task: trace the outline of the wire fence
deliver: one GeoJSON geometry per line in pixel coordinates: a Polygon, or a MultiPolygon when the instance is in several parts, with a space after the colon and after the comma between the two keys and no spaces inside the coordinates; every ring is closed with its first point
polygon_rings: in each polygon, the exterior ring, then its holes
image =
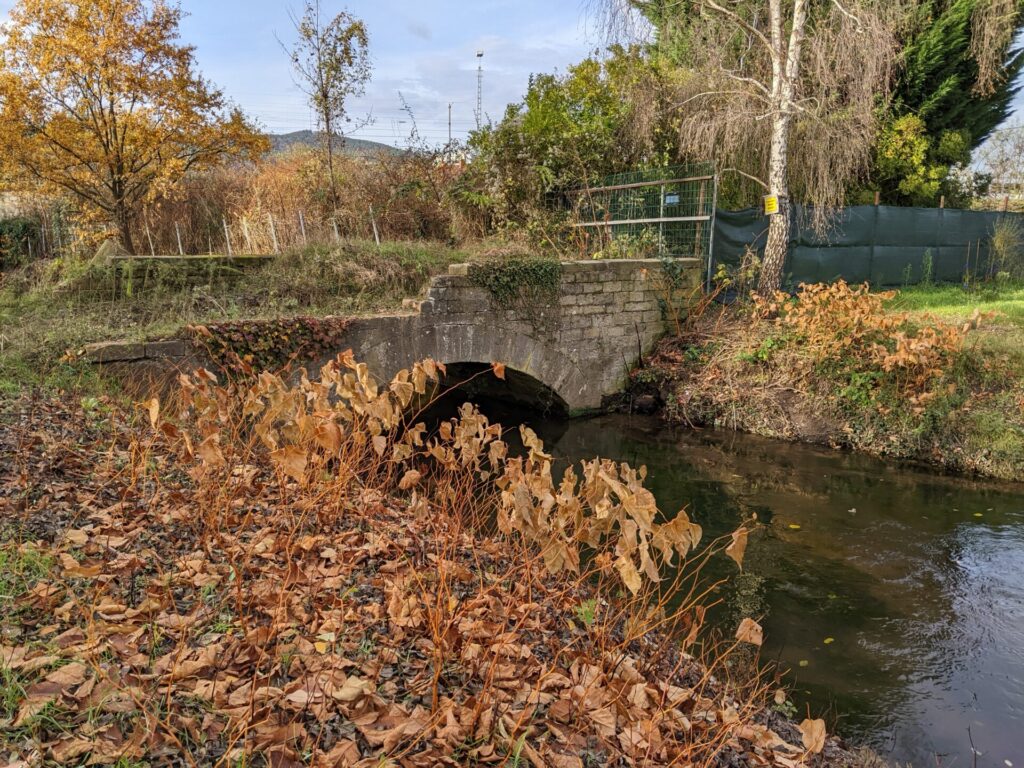
{"type": "Polygon", "coordinates": [[[75,234],[66,211],[59,207],[35,209],[13,209],[0,216],[0,266],[5,268],[42,259],[55,257],[66,252],[75,243],[75,234]]]}
{"type": "MultiPolygon", "coordinates": [[[[339,244],[348,238],[371,236],[380,245],[383,227],[371,206],[359,222],[350,221],[351,216],[327,217],[301,210],[238,216],[212,216],[201,211],[186,211],[181,217],[155,216],[144,210],[136,219],[132,228],[133,258],[176,259],[194,257],[225,257],[272,256],[294,249],[310,246],[339,244]]],[[[81,222],[75,223],[64,211],[50,209],[24,212],[0,219],[0,266],[7,268],[44,259],[72,255],[94,255],[99,242],[113,234],[101,229],[92,234],[81,222]]]]}
{"type": "Polygon", "coordinates": [[[694,163],[618,174],[606,177],[599,185],[571,191],[566,197],[577,228],[594,233],[601,238],[631,246],[648,246],[664,257],[690,257],[706,261],[711,250],[717,197],[717,179],[712,166],[705,163],[694,163]]]}
{"type": "MultiPolygon", "coordinates": [[[[136,255],[162,256],[217,255],[232,257],[250,255],[276,255],[288,250],[315,245],[339,244],[353,232],[352,223],[344,218],[319,216],[300,209],[283,213],[258,213],[251,215],[200,220],[189,219],[180,221],[161,217],[159,225],[144,214],[141,218],[141,242],[136,242],[136,255]]],[[[366,220],[358,230],[360,234],[369,230],[379,245],[381,238],[376,213],[371,206],[366,213],[366,220]]]]}

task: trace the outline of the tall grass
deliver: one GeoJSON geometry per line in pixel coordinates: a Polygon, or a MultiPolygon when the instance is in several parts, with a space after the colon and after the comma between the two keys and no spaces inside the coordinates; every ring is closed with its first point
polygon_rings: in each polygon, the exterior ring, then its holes
{"type": "Polygon", "coordinates": [[[343,155],[336,159],[336,178],[340,201],[337,209],[330,206],[329,187],[319,152],[309,148],[297,147],[250,165],[235,165],[201,175],[189,176],[181,187],[143,211],[136,224],[136,244],[141,252],[163,254],[227,253],[229,246],[232,253],[270,253],[317,244],[334,244],[346,239],[379,239],[383,241],[430,240],[454,243],[483,233],[471,210],[460,204],[454,189],[463,170],[461,159],[446,152],[409,151],[369,155],[343,155]]]}

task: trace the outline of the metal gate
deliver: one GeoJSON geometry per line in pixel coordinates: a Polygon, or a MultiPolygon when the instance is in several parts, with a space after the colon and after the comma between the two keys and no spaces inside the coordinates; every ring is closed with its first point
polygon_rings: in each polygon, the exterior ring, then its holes
{"type": "Polygon", "coordinates": [[[600,185],[577,190],[569,194],[577,228],[599,231],[610,239],[627,239],[652,248],[662,257],[695,258],[707,265],[712,248],[717,197],[717,177],[710,164],[689,164],[617,174],[605,178],[600,185]]]}

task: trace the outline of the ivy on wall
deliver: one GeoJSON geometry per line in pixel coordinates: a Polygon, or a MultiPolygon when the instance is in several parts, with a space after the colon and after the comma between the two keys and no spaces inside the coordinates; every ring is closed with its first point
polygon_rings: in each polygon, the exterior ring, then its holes
{"type": "Polygon", "coordinates": [[[262,370],[280,370],[295,362],[305,363],[341,351],[343,336],[350,324],[349,319],[334,317],[295,317],[270,320],[238,321],[204,325],[189,326],[187,330],[189,337],[204,348],[212,361],[223,369],[247,374],[262,370]]]}
{"type": "Polygon", "coordinates": [[[498,262],[473,265],[468,274],[474,284],[489,291],[498,305],[507,309],[519,307],[525,301],[532,302],[540,299],[558,296],[562,274],[562,265],[558,260],[537,258],[516,258],[498,262]]]}

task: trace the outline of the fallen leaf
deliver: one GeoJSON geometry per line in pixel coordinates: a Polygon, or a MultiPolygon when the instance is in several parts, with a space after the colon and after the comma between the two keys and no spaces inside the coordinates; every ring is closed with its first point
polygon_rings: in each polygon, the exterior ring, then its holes
{"type": "Polygon", "coordinates": [[[157,425],[160,411],[160,403],[158,398],[153,398],[143,403],[148,413],[151,425],[154,429],[157,425]]]}
{"type": "Polygon", "coordinates": [[[744,556],[748,541],[748,532],[745,527],[741,527],[732,533],[732,541],[725,551],[726,555],[735,561],[741,570],[742,570],[744,556]]]}
{"type": "Polygon", "coordinates": [[[73,663],[63,666],[46,676],[46,681],[60,685],[65,688],[81,685],[85,681],[88,669],[85,664],[78,662],[73,663]]]}
{"type": "Polygon", "coordinates": [[[623,582],[632,594],[636,595],[640,590],[642,585],[642,581],[639,573],[635,565],[630,557],[624,554],[619,557],[615,562],[615,566],[623,582]]]}
{"type": "Polygon", "coordinates": [[[65,536],[70,543],[75,546],[78,547],[84,546],[88,541],[89,537],[86,531],[79,529],[70,529],[65,532],[65,536]]]}
{"type": "Polygon", "coordinates": [[[59,763],[65,763],[91,751],[94,746],[94,742],[84,739],[71,737],[50,745],[51,756],[59,763]]]}
{"type": "Polygon", "coordinates": [[[820,719],[805,719],[799,726],[804,747],[813,754],[818,754],[823,750],[827,733],[824,720],[820,719]]]}
{"type": "Polygon", "coordinates": [[[399,484],[400,490],[408,490],[417,485],[420,481],[422,476],[420,472],[416,470],[408,470],[402,478],[399,484]]]}
{"type": "Polygon", "coordinates": [[[737,640],[759,646],[763,644],[763,631],[761,626],[755,620],[748,618],[744,618],[741,622],[737,630],[736,635],[737,640]]]}
{"type": "Polygon", "coordinates": [[[354,702],[373,691],[373,686],[369,681],[356,677],[349,677],[342,686],[334,689],[331,694],[332,698],[339,701],[346,702],[354,702]]]}
{"type": "Polygon", "coordinates": [[[215,433],[210,435],[202,441],[197,450],[197,453],[205,465],[215,467],[223,465],[225,461],[223,454],[220,448],[220,435],[215,433]]]}
{"type": "Polygon", "coordinates": [[[296,445],[289,445],[271,453],[271,458],[279,469],[300,484],[304,481],[307,463],[307,456],[305,450],[296,445]]]}

